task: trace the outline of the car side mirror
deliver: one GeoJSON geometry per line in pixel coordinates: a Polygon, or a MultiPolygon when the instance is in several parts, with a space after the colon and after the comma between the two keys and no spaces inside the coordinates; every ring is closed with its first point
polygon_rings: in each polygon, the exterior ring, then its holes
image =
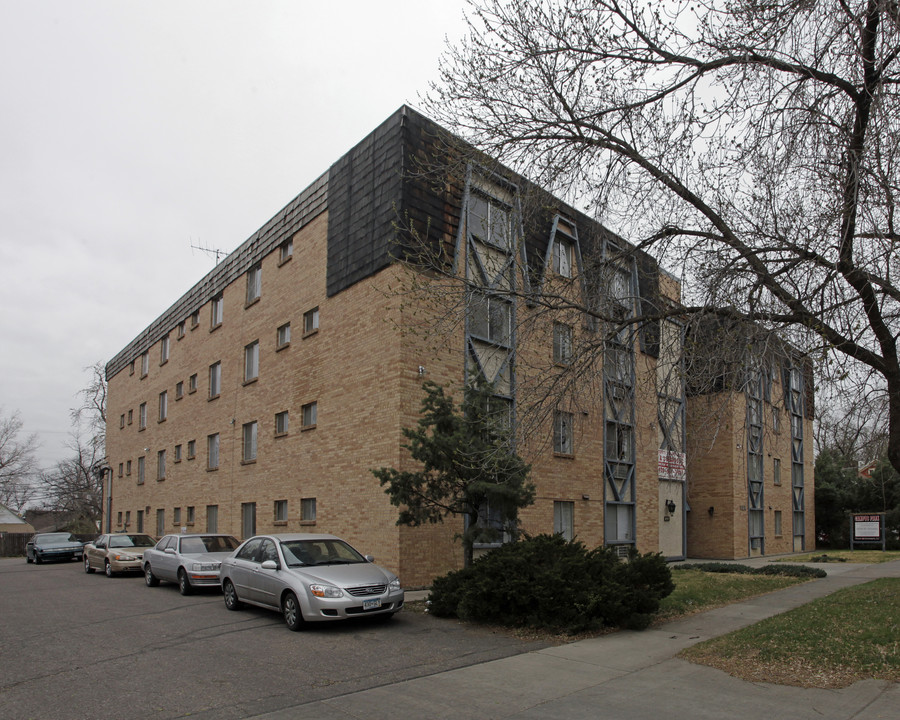
{"type": "Polygon", "coordinates": [[[267,570],[275,570],[279,569],[278,563],[273,560],[266,560],[261,564],[261,568],[267,570]]]}
{"type": "Polygon", "coordinates": [[[371,563],[375,563],[375,559],[373,555],[369,554],[364,556],[367,562],[371,563]]]}
{"type": "Polygon", "coordinates": [[[167,554],[175,555],[176,553],[175,549],[170,547],[164,550],[164,553],[167,554]]]}

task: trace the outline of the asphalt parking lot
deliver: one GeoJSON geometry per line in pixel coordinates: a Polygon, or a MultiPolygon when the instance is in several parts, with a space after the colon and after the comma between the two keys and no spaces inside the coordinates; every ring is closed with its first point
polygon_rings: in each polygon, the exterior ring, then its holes
{"type": "Polygon", "coordinates": [[[132,718],[244,718],[537,649],[545,645],[405,609],[389,622],[358,621],[317,625],[297,634],[287,630],[279,614],[256,609],[228,612],[219,592],[207,590],[184,598],[171,583],[148,589],[141,575],[107,578],[101,573],[86,575],[79,563],[26,564],[24,558],[0,558],[0,719],[89,720],[132,718]]]}

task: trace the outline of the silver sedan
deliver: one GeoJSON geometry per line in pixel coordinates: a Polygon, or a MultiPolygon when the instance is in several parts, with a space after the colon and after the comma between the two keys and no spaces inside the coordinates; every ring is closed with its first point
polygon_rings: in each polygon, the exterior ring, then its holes
{"type": "Polygon", "coordinates": [[[305,623],[377,615],[389,618],[403,607],[404,592],[397,577],[392,573],[374,564],[371,557],[364,556],[342,540],[332,535],[316,534],[278,534],[251,537],[231,555],[222,561],[221,576],[225,605],[230,610],[237,610],[245,603],[280,611],[291,630],[300,630],[305,623]]]}
{"type": "Polygon", "coordinates": [[[178,583],[181,595],[188,595],[198,586],[220,586],[219,572],[221,561],[237,548],[238,542],[233,536],[217,534],[171,534],[163,537],[154,548],[144,551],[142,564],[146,585],[150,587],[158,586],[161,580],[178,583]]]}

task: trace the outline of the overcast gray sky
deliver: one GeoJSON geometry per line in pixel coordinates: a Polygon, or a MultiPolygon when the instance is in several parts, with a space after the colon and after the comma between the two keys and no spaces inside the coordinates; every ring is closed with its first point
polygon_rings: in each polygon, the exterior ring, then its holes
{"type": "Polygon", "coordinates": [[[85,369],[97,361],[106,362],[213,267],[214,260],[191,245],[232,250],[404,102],[414,105],[436,74],[445,39],[461,37],[463,0],[224,1],[0,0],[0,379],[0,406],[6,414],[19,410],[26,432],[39,435],[39,463],[46,468],[68,455],[69,413],[90,378],[85,369]]]}

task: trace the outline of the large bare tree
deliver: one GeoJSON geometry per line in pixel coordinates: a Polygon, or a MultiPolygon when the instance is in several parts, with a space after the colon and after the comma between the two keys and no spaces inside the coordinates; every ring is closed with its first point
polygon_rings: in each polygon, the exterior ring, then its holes
{"type": "Polygon", "coordinates": [[[639,3],[635,0],[470,0],[468,36],[445,54],[441,77],[425,100],[427,112],[477,146],[582,207],[654,255],[685,280],[685,312],[714,312],[776,331],[817,360],[819,373],[841,381],[851,367],[863,388],[879,385],[888,406],[888,456],[900,470],[900,234],[895,213],[900,184],[900,16],[897,0],[690,0],[639,3]]]}
{"type": "Polygon", "coordinates": [[[34,494],[34,487],[32,483],[36,472],[35,452],[38,446],[37,436],[33,434],[22,436],[23,423],[17,411],[9,415],[5,415],[0,407],[0,502],[15,512],[21,512],[34,494]]]}
{"type": "Polygon", "coordinates": [[[71,439],[68,445],[71,455],[52,468],[41,472],[41,483],[46,503],[50,509],[68,514],[71,518],[71,525],[83,532],[94,531],[102,513],[102,475],[97,468],[105,464],[105,446],[107,386],[103,364],[98,362],[85,370],[91,374],[88,385],[78,393],[82,403],[70,412],[73,427],[71,439]]]}

